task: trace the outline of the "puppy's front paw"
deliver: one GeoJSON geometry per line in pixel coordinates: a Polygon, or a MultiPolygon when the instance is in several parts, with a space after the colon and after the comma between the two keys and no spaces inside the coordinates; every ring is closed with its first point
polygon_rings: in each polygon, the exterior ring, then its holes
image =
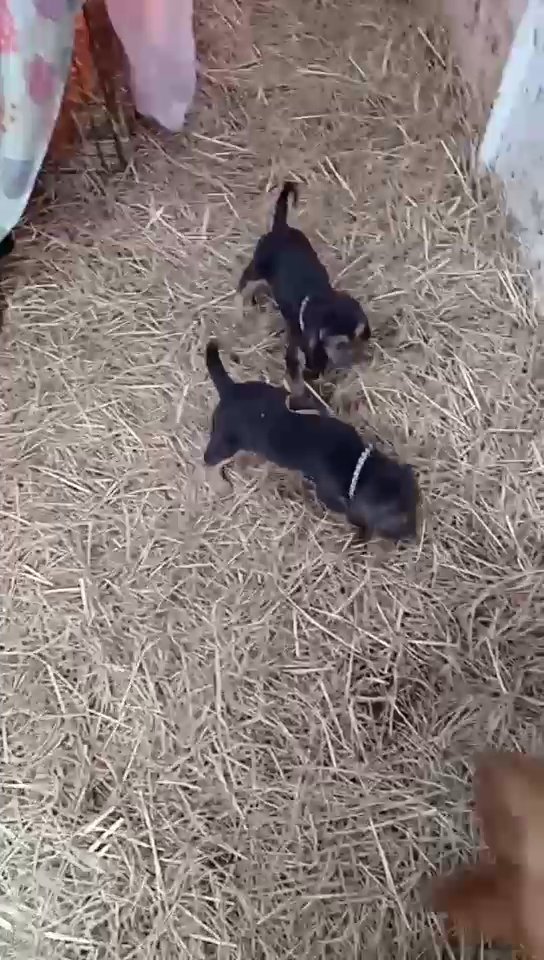
{"type": "Polygon", "coordinates": [[[221,465],[218,467],[210,467],[206,468],[206,473],[208,484],[215,493],[226,496],[232,492],[232,482],[227,478],[225,467],[221,465]]]}
{"type": "Polygon", "coordinates": [[[370,528],[359,525],[353,529],[353,542],[360,545],[364,544],[368,544],[372,538],[372,532],[368,529],[370,528]]]}

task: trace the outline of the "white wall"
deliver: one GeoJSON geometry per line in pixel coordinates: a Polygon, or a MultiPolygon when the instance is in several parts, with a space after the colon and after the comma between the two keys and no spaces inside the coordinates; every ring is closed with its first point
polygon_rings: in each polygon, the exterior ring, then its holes
{"type": "Polygon", "coordinates": [[[495,173],[503,183],[508,209],[517,222],[519,236],[529,255],[529,262],[534,272],[538,287],[544,291],[544,35],[544,0],[529,0],[528,6],[519,26],[504,70],[500,87],[487,126],[480,153],[481,166],[495,173]]]}

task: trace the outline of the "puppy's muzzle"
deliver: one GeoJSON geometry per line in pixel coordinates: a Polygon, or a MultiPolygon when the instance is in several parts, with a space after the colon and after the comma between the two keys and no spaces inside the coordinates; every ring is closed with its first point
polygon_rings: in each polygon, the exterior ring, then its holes
{"type": "Polygon", "coordinates": [[[399,542],[406,542],[413,541],[417,536],[420,524],[419,517],[418,510],[399,516],[394,529],[393,538],[399,542]]]}
{"type": "Polygon", "coordinates": [[[339,370],[346,370],[353,366],[355,361],[355,352],[352,344],[342,344],[340,345],[335,345],[334,347],[330,352],[330,360],[332,365],[339,370]]]}

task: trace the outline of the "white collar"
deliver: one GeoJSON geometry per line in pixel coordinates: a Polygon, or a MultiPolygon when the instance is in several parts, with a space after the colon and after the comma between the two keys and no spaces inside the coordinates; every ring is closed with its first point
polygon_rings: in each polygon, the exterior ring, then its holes
{"type": "Polygon", "coordinates": [[[298,321],[301,332],[304,332],[304,315],[307,307],[310,300],[310,296],[306,296],[302,301],[299,310],[298,321]]]}
{"type": "Polygon", "coordinates": [[[369,444],[361,453],[355,466],[350,483],[348,495],[349,499],[352,500],[354,496],[360,476],[362,470],[373,450],[373,445],[369,444]]]}

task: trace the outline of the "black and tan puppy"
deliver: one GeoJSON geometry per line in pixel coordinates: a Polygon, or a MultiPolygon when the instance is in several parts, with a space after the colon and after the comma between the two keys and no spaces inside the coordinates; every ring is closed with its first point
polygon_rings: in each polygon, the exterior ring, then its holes
{"type": "Polygon", "coordinates": [[[289,406],[289,395],[285,390],[259,381],[235,382],[223,367],[216,341],[211,341],[206,347],[206,366],[219,394],[219,402],[214,412],[211,435],[204,456],[206,466],[219,466],[241,451],[258,454],[281,467],[298,471],[314,484],[317,497],[327,507],[346,516],[350,522],[368,534],[374,533],[395,540],[409,539],[416,534],[418,490],[413,467],[397,463],[362,441],[353,427],[324,412],[293,412],[289,406]]]}
{"type": "Polygon", "coordinates": [[[287,225],[288,198],[292,195],[296,204],[298,197],[296,185],[286,181],[277,201],[271,231],[258,240],[252,260],[245,269],[239,282],[238,291],[243,297],[253,294],[258,286],[265,285],[269,287],[286,323],[288,340],[286,360],[289,376],[302,389],[302,384],[298,376],[302,358],[297,356],[301,351],[306,375],[312,378],[323,374],[328,367],[348,367],[354,362],[354,347],[371,336],[368,320],[359,303],[347,293],[333,289],[326,269],[320,261],[310,242],[303,232],[287,225]]]}

